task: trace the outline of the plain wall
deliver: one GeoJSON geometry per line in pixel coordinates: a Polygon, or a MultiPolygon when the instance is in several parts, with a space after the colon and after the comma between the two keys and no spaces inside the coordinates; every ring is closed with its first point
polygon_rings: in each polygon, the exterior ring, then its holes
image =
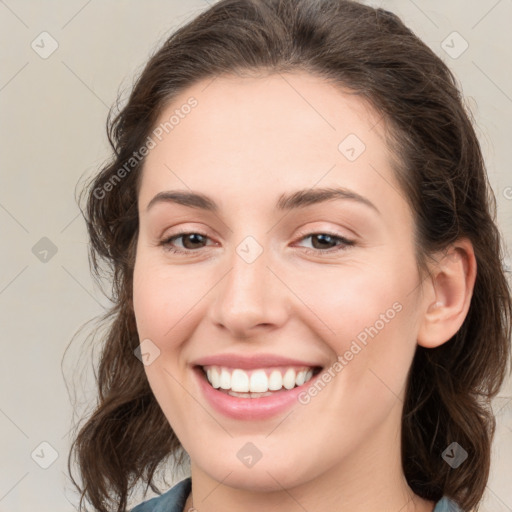
{"type": "MultiPolygon", "coordinates": [[[[6,0],[0,3],[0,51],[1,55],[0,98],[1,131],[0,146],[0,231],[2,244],[0,254],[0,324],[2,328],[2,357],[0,361],[0,451],[0,512],[42,511],[53,512],[76,509],[77,497],[67,475],[67,459],[70,443],[73,389],[68,390],[64,381],[79,377],[78,406],[94,404],[90,365],[86,359],[74,366],[80,353],[80,341],[70,348],[62,374],[62,356],[73,335],[88,320],[103,312],[109,303],[91,279],[87,257],[87,234],[74,197],[77,183],[98,170],[109,154],[105,131],[106,116],[119,91],[127,91],[149,55],[172,30],[209,6],[204,0],[90,1],[50,1],[6,0]],[[40,467],[51,463],[54,449],[57,459],[46,469],[40,467]]],[[[512,78],[510,53],[512,49],[512,2],[508,0],[385,0],[367,3],[396,12],[452,69],[460,81],[476,121],[498,207],[498,219],[505,239],[509,245],[512,238],[512,128],[512,78]],[[459,57],[465,40],[469,46],[459,57]]],[[[498,422],[491,477],[483,510],[490,512],[512,511],[512,389],[509,382],[495,402],[498,422]]]]}

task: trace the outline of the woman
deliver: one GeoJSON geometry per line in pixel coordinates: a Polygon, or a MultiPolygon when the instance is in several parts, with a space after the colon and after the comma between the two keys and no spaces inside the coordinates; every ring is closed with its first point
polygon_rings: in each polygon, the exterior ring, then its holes
{"type": "Polygon", "coordinates": [[[86,214],[94,269],[104,260],[112,267],[115,305],[98,372],[99,404],[72,445],[83,480],[82,494],[99,512],[127,510],[129,492],[140,479],[157,491],[153,476],[171,456],[179,466],[190,458],[190,476],[162,495],[136,507],[133,512],[258,510],[419,511],[471,510],[479,505],[488,479],[494,420],[489,404],[502,384],[510,357],[511,296],[501,264],[502,248],[479,144],[453,77],[441,60],[391,13],[346,0],[221,0],[172,35],[149,61],[123,110],[110,124],[114,158],[89,185],[86,214]]]}

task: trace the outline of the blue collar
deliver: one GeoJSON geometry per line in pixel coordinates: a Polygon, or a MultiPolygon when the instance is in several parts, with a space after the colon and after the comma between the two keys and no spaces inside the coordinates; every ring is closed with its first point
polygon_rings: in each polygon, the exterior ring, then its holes
{"type": "Polygon", "coordinates": [[[191,489],[191,478],[188,477],[175,485],[170,489],[164,493],[140,504],[133,508],[131,512],[182,512],[191,489]]]}

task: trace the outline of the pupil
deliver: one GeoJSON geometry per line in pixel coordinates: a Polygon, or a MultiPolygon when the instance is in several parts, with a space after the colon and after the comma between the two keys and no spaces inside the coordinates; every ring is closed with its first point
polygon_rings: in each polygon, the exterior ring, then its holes
{"type": "MultiPolygon", "coordinates": [[[[191,240],[192,245],[193,244],[197,243],[201,244],[203,236],[199,234],[193,233],[191,234],[190,234],[184,238],[184,242],[191,240]]],[[[186,246],[186,243],[183,244],[186,246]]],[[[194,248],[196,247],[191,247],[194,248]]]]}
{"type": "MultiPolygon", "coordinates": [[[[331,236],[329,235],[319,234],[321,235],[315,235],[313,238],[313,242],[315,239],[325,242],[326,240],[328,244],[329,243],[330,239],[332,244],[331,236]]],[[[325,244],[323,247],[321,243],[320,245],[322,246],[319,248],[325,247],[325,244]]]]}

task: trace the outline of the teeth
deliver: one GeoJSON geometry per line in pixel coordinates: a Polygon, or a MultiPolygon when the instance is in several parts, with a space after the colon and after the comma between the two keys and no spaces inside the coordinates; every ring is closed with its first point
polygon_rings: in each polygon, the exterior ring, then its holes
{"type": "Polygon", "coordinates": [[[219,388],[220,386],[220,376],[217,368],[214,367],[210,369],[211,373],[209,379],[211,383],[214,388],[219,388]]]}
{"type": "Polygon", "coordinates": [[[249,392],[249,378],[248,374],[244,371],[239,369],[235,369],[231,376],[231,390],[237,392],[249,392]]]}
{"type": "Polygon", "coordinates": [[[286,372],[283,378],[283,386],[287,389],[293,389],[291,388],[295,387],[296,373],[294,369],[290,368],[286,372]]]}
{"type": "Polygon", "coordinates": [[[260,393],[268,391],[268,379],[266,374],[264,370],[257,370],[251,374],[250,381],[249,390],[252,392],[260,392],[260,393]]]}
{"type": "Polygon", "coordinates": [[[307,371],[300,371],[299,373],[298,371],[296,378],[296,382],[295,382],[297,386],[300,386],[304,384],[307,371]]]}
{"type": "Polygon", "coordinates": [[[269,395],[271,391],[278,391],[283,388],[290,390],[296,386],[300,386],[311,379],[314,371],[310,368],[297,369],[293,368],[285,368],[269,370],[263,369],[259,369],[248,371],[240,369],[230,369],[223,367],[211,366],[205,367],[207,379],[215,389],[219,389],[226,390],[234,396],[257,396],[253,394],[260,394],[260,396],[265,396],[269,395]]]}
{"type": "Polygon", "coordinates": [[[224,368],[221,371],[219,381],[219,387],[222,389],[231,389],[231,376],[229,372],[224,368]]]}
{"type": "Polygon", "coordinates": [[[283,386],[283,381],[282,374],[278,370],[274,370],[270,375],[268,387],[268,389],[273,391],[278,390],[280,390],[283,386]]]}

